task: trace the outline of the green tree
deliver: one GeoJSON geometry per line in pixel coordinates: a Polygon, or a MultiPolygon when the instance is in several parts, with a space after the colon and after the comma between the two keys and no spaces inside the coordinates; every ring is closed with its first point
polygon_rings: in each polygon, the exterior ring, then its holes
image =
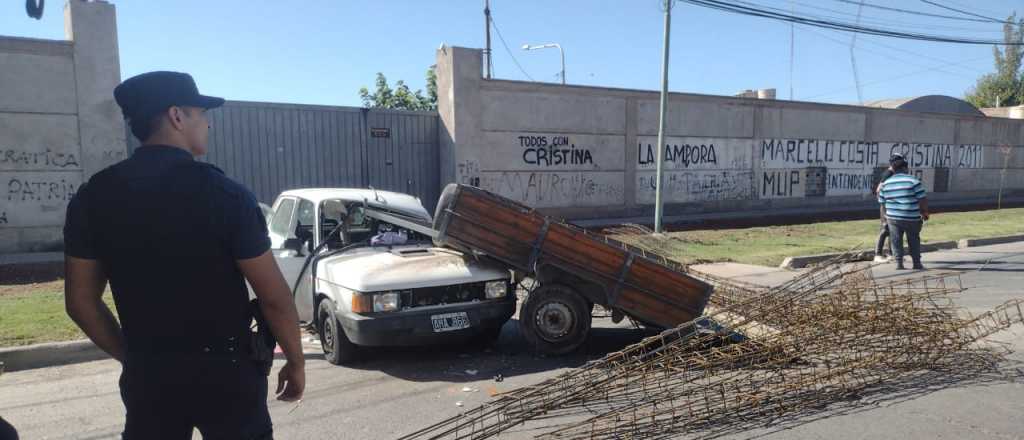
{"type": "Polygon", "coordinates": [[[365,108],[383,108],[409,110],[435,110],[437,101],[436,74],[432,68],[426,71],[427,87],[427,96],[424,96],[421,90],[412,91],[402,80],[396,81],[394,89],[389,85],[387,79],[382,73],[378,72],[376,76],[374,93],[371,93],[365,86],[359,89],[359,94],[365,108]]]}
{"type": "Polygon", "coordinates": [[[982,76],[974,87],[966,93],[965,99],[977,107],[993,107],[997,105],[1002,106],[1014,106],[1024,104],[1024,74],[1021,70],[1024,48],[1020,44],[1024,43],[1024,18],[1017,20],[1016,12],[1009,17],[1003,28],[1005,46],[1001,49],[997,46],[993,48],[995,65],[995,72],[982,76]]]}

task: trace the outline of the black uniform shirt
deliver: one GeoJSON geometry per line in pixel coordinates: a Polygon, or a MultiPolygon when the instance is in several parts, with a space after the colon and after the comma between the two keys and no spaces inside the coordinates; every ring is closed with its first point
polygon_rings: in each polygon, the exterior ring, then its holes
{"type": "Polygon", "coordinates": [[[226,338],[247,336],[250,319],[248,289],[235,261],[256,257],[267,251],[270,244],[263,215],[252,193],[211,165],[195,161],[187,151],[169,146],[142,146],[131,157],[98,173],[82,186],[68,206],[64,237],[67,256],[100,260],[109,281],[129,353],[164,353],[197,352],[207,346],[220,346],[226,338]]]}

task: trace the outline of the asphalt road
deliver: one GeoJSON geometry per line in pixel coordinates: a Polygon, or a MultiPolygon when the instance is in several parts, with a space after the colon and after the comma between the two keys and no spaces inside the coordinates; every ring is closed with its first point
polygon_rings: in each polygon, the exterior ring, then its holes
{"type": "MultiPolygon", "coordinates": [[[[645,332],[598,318],[595,331],[582,352],[565,358],[538,358],[529,353],[521,341],[515,320],[507,324],[497,345],[488,351],[465,351],[457,347],[367,350],[366,360],[351,367],[335,367],[323,360],[315,344],[308,344],[306,399],[298,405],[273,401],[270,405],[277,439],[348,439],[393,438],[416,430],[489,400],[490,394],[532,384],[641,339],[645,332]],[[502,382],[493,380],[500,373],[502,382]]],[[[783,439],[940,438],[1005,439],[1024,438],[1024,328],[1019,327],[997,336],[1016,352],[1000,368],[1002,374],[965,374],[930,373],[893,385],[891,390],[862,401],[835,405],[808,416],[769,425],[749,426],[722,437],[783,439]]],[[[123,425],[124,410],[117,391],[118,363],[109,360],[3,374],[0,378],[0,415],[14,425],[23,439],[86,439],[117,438],[123,425]]],[[[930,271],[961,270],[963,283],[971,289],[957,298],[957,302],[973,313],[980,313],[1010,299],[1024,297],[1024,242],[926,254],[925,262],[930,271]]],[[[537,433],[527,427],[514,429],[502,438],[528,438],[537,433]]],[[[875,270],[877,277],[888,278],[907,274],[884,268],[875,270]]]]}

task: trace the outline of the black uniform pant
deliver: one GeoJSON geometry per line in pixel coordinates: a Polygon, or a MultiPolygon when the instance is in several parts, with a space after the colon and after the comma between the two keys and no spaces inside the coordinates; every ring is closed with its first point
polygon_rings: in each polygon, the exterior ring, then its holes
{"type": "Polygon", "coordinates": [[[197,428],[205,440],[224,439],[272,439],[272,426],[267,405],[268,387],[267,377],[253,361],[241,358],[202,356],[129,356],[125,363],[120,382],[121,395],[127,411],[123,440],[150,439],[191,439],[193,428],[197,428]]]}

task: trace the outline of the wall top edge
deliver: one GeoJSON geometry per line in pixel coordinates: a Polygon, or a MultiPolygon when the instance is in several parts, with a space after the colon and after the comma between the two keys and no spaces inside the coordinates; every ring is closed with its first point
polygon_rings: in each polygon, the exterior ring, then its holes
{"type": "Polygon", "coordinates": [[[279,103],[255,101],[227,100],[224,107],[249,108],[270,108],[300,110],[309,110],[328,111],[356,113],[365,112],[380,114],[398,114],[422,116],[438,116],[438,111],[416,111],[389,109],[383,109],[343,106],[319,105],[313,104],[279,103]]]}
{"type": "MultiPolygon", "coordinates": [[[[679,99],[702,100],[712,102],[755,107],[770,108],[869,113],[915,117],[925,117],[937,119],[986,121],[1019,121],[1024,126],[1024,120],[1020,120],[983,116],[928,112],[917,112],[908,110],[841,104],[782,100],[776,99],[772,100],[683,92],[669,92],[670,100],[679,99]]],[[[501,91],[566,92],[584,95],[601,95],[610,97],[657,100],[661,92],[649,90],[607,87],[549,83],[501,79],[481,79],[481,90],[490,91],[501,91]]]]}
{"type": "Polygon", "coordinates": [[[52,40],[18,37],[4,36],[0,36],[0,52],[7,53],[23,53],[41,55],[56,55],[71,56],[73,53],[73,43],[69,41],[59,40],[52,40]]]}

